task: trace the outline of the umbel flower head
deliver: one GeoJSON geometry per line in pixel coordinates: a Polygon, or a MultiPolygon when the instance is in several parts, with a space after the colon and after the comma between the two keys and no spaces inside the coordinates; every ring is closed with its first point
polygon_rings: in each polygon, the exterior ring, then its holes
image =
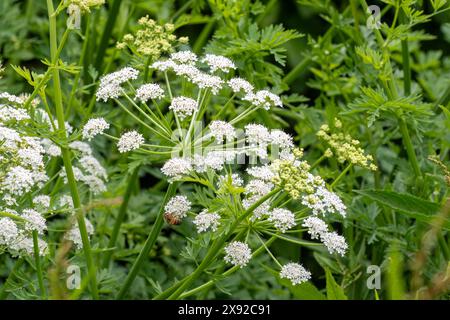
{"type": "Polygon", "coordinates": [[[147,16],[145,16],[138,20],[139,28],[134,34],[126,34],[123,38],[122,42],[117,42],[117,48],[121,49],[128,48],[139,55],[149,57],[153,60],[158,59],[162,54],[173,52],[175,47],[188,42],[188,37],[183,37],[177,38],[173,33],[175,29],[175,25],[168,23],[163,25],[159,25],[147,16]]]}
{"type": "MultiPolygon", "coordinates": [[[[353,138],[348,134],[340,133],[332,133],[328,125],[322,125],[319,131],[317,132],[317,136],[328,143],[335,154],[339,162],[347,161],[351,163],[373,171],[377,171],[377,166],[373,162],[373,157],[370,155],[365,155],[364,150],[360,146],[360,141],[353,138]]],[[[335,119],[335,125],[336,129],[342,129],[342,123],[339,119],[335,119]]]]}
{"type": "Polygon", "coordinates": [[[225,254],[224,260],[228,263],[241,267],[241,268],[247,265],[250,260],[252,255],[251,250],[247,244],[239,241],[234,241],[229,244],[225,247],[225,251],[226,255],[225,254]]]}
{"type": "Polygon", "coordinates": [[[311,278],[311,273],[305,269],[302,265],[295,263],[289,263],[281,267],[280,277],[283,278],[287,279],[291,281],[293,285],[297,285],[307,281],[311,278]]]}

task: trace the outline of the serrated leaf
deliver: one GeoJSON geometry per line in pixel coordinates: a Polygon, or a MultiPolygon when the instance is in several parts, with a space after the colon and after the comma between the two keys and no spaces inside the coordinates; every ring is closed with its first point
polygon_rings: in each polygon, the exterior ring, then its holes
{"type": "Polygon", "coordinates": [[[326,284],[327,296],[328,300],[346,300],[348,299],[344,292],[343,288],[337,284],[330,270],[326,268],[325,270],[326,274],[326,284]]]}
{"type": "MultiPolygon", "coordinates": [[[[434,216],[438,211],[440,207],[439,204],[432,202],[407,194],[398,193],[393,191],[375,190],[355,190],[355,192],[378,202],[411,217],[426,223],[431,223],[434,216]]],[[[443,226],[450,231],[450,222],[447,218],[443,226]]]]}

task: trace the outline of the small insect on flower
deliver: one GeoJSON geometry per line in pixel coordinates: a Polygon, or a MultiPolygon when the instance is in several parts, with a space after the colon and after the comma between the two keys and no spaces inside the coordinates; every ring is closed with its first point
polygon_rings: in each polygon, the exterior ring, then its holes
{"type": "Polygon", "coordinates": [[[186,217],[187,213],[191,208],[191,202],[186,198],[188,197],[178,195],[170,199],[164,208],[164,218],[167,223],[172,225],[176,225],[180,224],[183,218],[186,217]]]}

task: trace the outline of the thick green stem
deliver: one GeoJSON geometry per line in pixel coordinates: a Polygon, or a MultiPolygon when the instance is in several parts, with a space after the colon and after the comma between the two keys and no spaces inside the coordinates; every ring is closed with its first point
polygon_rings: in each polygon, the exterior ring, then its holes
{"type": "Polygon", "coordinates": [[[32,233],[33,239],[33,246],[35,265],[36,270],[38,279],[38,283],[42,299],[46,299],[47,294],[46,291],[43,278],[42,266],[41,263],[39,245],[38,239],[38,235],[37,231],[34,230],[32,233]]]}
{"type": "Polygon", "coordinates": [[[416,177],[421,177],[421,172],[420,168],[411,139],[409,133],[406,122],[404,118],[400,116],[399,119],[399,125],[400,131],[403,137],[403,141],[412,167],[416,177]]]}
{"type": "Polygon", "coordinates": [[[226,242],[230,237],[238,225],[251,214],[258,207],[267,200],[282,190],[280,188],[276,188],[261,198],[250,207],[238,218],[235,221],[231,226],[228,232],[223,234],[222,236],[215,240],[213,244],[208,251],[202,262],[192,274],[185,280],[183,282],[173,294],[168,297],[169,300],[173,300],[178,298],[190,285],[194,281],[198,278],[220,252],[226,242]]]}
{"type": "Polygon", "coordinates": [[[122,288],[117,296],[117,300],[123,299],[129,288],[132,284],[142,266],[144,262],[148,257],[149,253],[156,241],[158,236],[160,233],[164,223],[164,207],[170,198],[175,194],[177,187],[176,183],[169,184],[169,186],[152,229],[146,241],[137,258],[134,262],[122,288]]]}
{"type": "MultiPolygon", "coordinates": [[[[74,207],[77,213],[77,220],[82,240],[85,257],[89,275],[91,282],[91,291],[93,299],[98,299],[97,283],[96,278],[96,270],[93,262],[89,239],[86,227],[84,216],[82,209],[76,181],[74,175],[71,161],[70,150],[62,146],[61,151],[68,182],[73,202],[74,207]]],[[[66,135],[64,111],[62,99],[62,92],[59,71],[57,68],[53,68],[53,88],[55,108],[60,137],[61,140],[66,140],[66,135]]],[[[47,0],[48,13],[49,19],[50,47],[52,62],[55,66],[56,62],[58,48],[57,43],[57,31],[56,16],[53,15],[54,9],[52,0],[47,0]]]]}
{"type": "Polygon", "coordinates": [[[138,177],[139,167],[137,167],[132,174],[127,182],[127,188],[124,196],[123,201],[119,210],[119,213],[116,219],[111,236],[109,240],[108,247],[109,250],[106,253],[103,264],[103,268],[108,268],[113,253],[111,250],[116,244],[118,235],[123,221],[127,212],[128,205],[137,177],[138,177]]]}

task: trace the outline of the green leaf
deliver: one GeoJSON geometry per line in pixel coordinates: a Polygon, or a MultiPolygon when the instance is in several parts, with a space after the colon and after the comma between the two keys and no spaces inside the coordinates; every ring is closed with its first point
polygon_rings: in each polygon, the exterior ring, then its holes
{"type": "MultiPolygon", "coordinates": [[[[355,190],[356,193],[363,195],[371,199],[398,211],[415,219],[427,223],[431,223],[434,216],[440,208],[439,204],[422,199],[408,194],[404,194],[391,191],[375,190],[355,190]]],[[[446,219],[443,227],[450,230],[450,220],[446,219]]]]}
{"type": "Polygon", "coordinates": [[[325,268],[326,276],[326,284],[327,296],[328,300],[346,300],[348,299],[344,292],[343,288],[337,284],[332,274],[329,269],[325,268]]]}

